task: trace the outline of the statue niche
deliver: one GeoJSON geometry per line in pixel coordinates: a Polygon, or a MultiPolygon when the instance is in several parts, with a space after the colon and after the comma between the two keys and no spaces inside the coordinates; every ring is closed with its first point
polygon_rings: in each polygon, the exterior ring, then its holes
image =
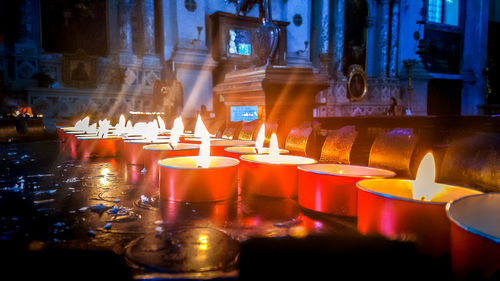
{"type": "Polygon", "coordinates": [[[366,70],[366,59],[367,37],[367,29],[368,7],[366,0],[346,0],[345,5],[345,13],[344,40],[343,63],[342,68],[344,75],[348,76],[350,67],[353,65],[360,65],[365,72],[366,70]]]}

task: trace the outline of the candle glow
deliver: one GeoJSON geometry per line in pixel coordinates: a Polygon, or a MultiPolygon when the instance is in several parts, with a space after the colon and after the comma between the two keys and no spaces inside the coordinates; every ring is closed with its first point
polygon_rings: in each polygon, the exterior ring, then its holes
{"type": "Polygon", "coordinates": [[[258,154],[262,154],[263,152],[263,148],[265,137],[265,124],[262,124],[262,125],[259,130],[256,140],[255,147],[256,151],[258,154]]]}
{"type": "Polygon", "coordinates": [[[269,151],[270,161],[274,163],[278,163],[279,161],[279,157],[280,153],[279,148],[277,137],[275,133],[273,133],[270,140],[270,147],[269,151]]]}
{"type": "Polygon", "coordinates": [[[204,131],[208,131],[207,130],[202,120],[200,115],[198,113],[197,121],[195,126],[194,135],[195,137],[199,137],[200,139],[204,133],[204,131]]]}
{"type": "Polygon", "coordinates": [[[198,157],[196,158],[197,167],[204,168],[208,168],[210,165],[210,136],[203,124],[202,122],[201,125],[203,125],[203,127],[200,129],[202,133],[201,138],[201,144],[198,157]]]}

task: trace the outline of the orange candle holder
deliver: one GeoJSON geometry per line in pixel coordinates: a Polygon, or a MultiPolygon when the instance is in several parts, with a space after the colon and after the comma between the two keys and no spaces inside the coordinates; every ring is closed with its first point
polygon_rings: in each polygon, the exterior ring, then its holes
{"type": "MultiPolygon", "coordinates": [[[[182,137],[181,135],[180,141],[184,143],[201,144],[201,138],[199,137],[190,136],[186,136],[182,137]]],[[[211,141],[215,141],[224,140],[226,139],[218,138],[211,138],[211,141]]]]}
{"type": "Polygon", "coordinates": [[[146,169],[148,175],[156,182],[158,181],[159,173],[158,161],[162,159],[185,156],[194,156],[198,155],[200,146],[196,144],[179,143],[174,146],[167,144],[159,144],[147,145],[143,147],[144,153],[144,165],[146,169]]]}
{"type": "Polygon", "coordinates": [[[130,139],[132,140],[127,139],[123,140],[122,153],[124,159],[127,164],[132,165],[144,165],[145,162],[144,157],[145,153],[143,149],[144,146],[152,144],[165,144],[171,142],[167,137],[162,139],[158,139],[157,141],[153,142],[143,139],[130,139]]]}
{"type": "Polygon", "coordinates": [[[242,193],[274,197],[293,198],[297,197],[297,185],[298,179],[297,166],[307,164],[314,164],[318,162],[313,159],[299,156],[285,155],[280,155],[275,162],[270,155],[260,154],[250,154],[240,156],[241,164],[240,172],[241,180],[241,189],[242,193]]]}
{"type": "Polygon", "coordinates": [[[186,157],[177,157],[160,160],[158,163],[159,167],[160,189],[160,197],[171,201],[190,202],[210,202],[226,200],[237,196],[237,170],[239,161],[235,159],[226,157],[214,156],[210,156],[210,164],[208,168],[197,168],[196,160],[198,156],[190,156],[186,157]]]}
{"type": "Polygon", "coordinates": [[[493,280],[492,275],[500,273],[500,193],[487,193],[485,194],[475,195],[462,198],[452,202],[448,203],[446,209],[447,215],[451,222],[451,263],[453,271],[458,280],[493,280]]]}
{"type": "Polygon", "coordinates": [[[83,158],[94,157],[107,157],[116,156],[117,154],[119,143],[121,139],[119,136],[109,136],[104,138],[100,138],[96,136],[77,136],[77,148],[79,157],[83,158]]]}
{"type": "Polygon", "coordinates": [[[300,206],[315,211],[332,215],[353,216],[357,216],[357,188],[356,184],[359,180],[371,178],[387,178],[394,177],[395,173],[388,170],[369,167],[351,165],[331,164],[313,164],[313,165],[298,166],[298,202],[300,206]]]}
{"type": "Polygon", "coordinates": [[[450,253],[450,223],[446,215],[445,207],[448,202],[465,196],[482,193],[475,190],[462,187],[447,185],[440,185],[442,190],[430,201],[425,201],[413,199],[412,190],[412,181],[396,179],[368,179],[357,182],[358,190],[358,230],[363,234],[379,234],[394,239],[414,240],[420,251],[433,256],[443,256],[450,253]]]}

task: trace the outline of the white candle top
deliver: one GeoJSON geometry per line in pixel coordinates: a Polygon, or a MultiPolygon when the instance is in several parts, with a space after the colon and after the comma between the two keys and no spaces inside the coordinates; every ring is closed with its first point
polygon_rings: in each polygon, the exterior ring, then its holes
{"type": "Polygon", "coordinates": [[[482,192],[468,188],[442,184],[437,184],[442,190],[434,196],[431,201],[426,201],[417,199],[413,199],[412,184],[413,180],[393,179],[367,179],[356,182],[359,189],[385,197],[409,201],[433,204],[446,204],[447,202],[455,200],[465,196],[476,194],[481,194],[482,192]]]}
{"type": "Polygon", "coordinates": [[[484,194],[466,197],[460,199],[452,202],[447,205],[447,215],[452,221],[467,231],[471,232],[500,243],[500,193],[487,193],[484,194]]]}
{"type": "Polygon", "coordinates": [[[287,165],[297,165],[314,164],[318,162],[314,159],[305,157],[290,155],[280,155],[276,158],[268,154],[247,154],[240,157],[241,160],[251,162],[266,164],[287,165]]]}
{"type": "Polygon", "coordinates": [[[299,166],[298,169],[305,171],[314,173],[319,174],[341,176],[349,177],[370,178],[388,178],[393,177],[396,175],[393,171],[377,168],[362,166],[351,165],[333,164],[325,163],[323,164],[315,164],[311,165],[299,166]]]}
{"type": "Polygon", "coordinates": [[[157,144],[147,145],[143,147],[144,150],[155,151],[180,150],[195,150],[200,148],[200,145],[196,144],[184,143],[178,143],[177,145],[161,144],[157,144]]]}
{"type": "Polygon", "coordinates": [[[83,140],[91,140],[108,139],[121,139],[121,137],[119,136],[113,135],[109,135],[105,137],[99,137],[95,135],[80,135],[82,136],[77,136],[78,139],[83,140]]]}

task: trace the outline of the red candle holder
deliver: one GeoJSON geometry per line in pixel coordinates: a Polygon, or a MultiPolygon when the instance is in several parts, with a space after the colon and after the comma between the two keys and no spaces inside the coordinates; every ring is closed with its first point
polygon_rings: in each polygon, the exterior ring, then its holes
{"type": "Polygon", "coordinates": [[[104,138],[100,138],[96,136],[77,136],[77,146],[78,154],[81,158],[96,157],[101,157],[116,156],[121,138],[117,136],[108,136],[104,138]]]}
{"type": "Polygon", "coordinates": [[[233,158],[214,156],[209,157],[211,160],[208,168],[197,168],[196,160],[198,156],[189,156],[187,157],[177,157],[160,160],[158,163],[159,167],[160,189],[160,197],[171,201],[192,202],[210,202],[226,200],[237,196],[237,170],[239,161],[233,158]]]}
{"type": "Polygon", "coordinates": [[[162,159],[185,156],[194,156],[198,155],[200,146],[196,144],[178,143],[177,145],[159,144],[147,145],[143,147],[144,153],[144,165],[146,169],[148,175],[157,183],[159,175],[158,161],[162,159]]]}
{"type": "Polygon", "coordinates": [[[256,154],[240,156],[241,164],[241,190],[244,195],[245,193],[259,195],[275,197],[294,198],[297,196],[297,165],[314,164],[318,161],[313,159],[299,156],[285,155],[279,155],[275,161],[270,155],[256,154]]]}
{"type": "Polygon", "coordinates": [[[143,139],[127,140],[123,140],[122,153],[124,159],[127,164],[132,165],[144,165],[145,162],[144,157],[145,153],[143,149],[144,146],[152,144],[165,144],[171,141],[167,138],[160,139],[156,140],[158,141],[153,142],[143,139]]]}
{"type": "Polygon", "coordinates": [[[500,273],[500,193],[487,193],[485,194],[475,195],[462,198],[452,202],[448,203],[446,209],[447,215],[451,222],[451,261],[453,272],[459,280],[491,280],[493,274],[500,273]]]}
{"type": "Polygon", "coordinates": [[[387,178],[394,177],[395,173],[388,170],[369,167],[351,165],[331,164],[313,164],[313,165],[298,166],[298,202],[300,206],[315,211],[332,215],[353,216],[357,216],[357,191],[356,182],[363,179],[372,178],[387,178]]]}
{"type": "Polygon", "coordinates": [[[358,230],[363,234],[379,234],[394,239],[414,240],[417,246],[421,252],[435,256],[443,256],[450,253],[450,223],[446,215],[445,207],[447,202],[466,196],[482,193],[476,190],[460,187],[440,184],[442,191],[430,201],[417,200],[412,198],[412,181],[395,179],[367,179],[358,182],[358,230]]]}
{"type": "MultiPolygon", "coordinates": [[[[190,136],[180,137],[180,141],[184,143],[201,144],[201,138],[199,137],[190,136]]],[[[211,138],[211,141],[215,141],[224,140],[226,139],[216,138],[211,138]]]]}

